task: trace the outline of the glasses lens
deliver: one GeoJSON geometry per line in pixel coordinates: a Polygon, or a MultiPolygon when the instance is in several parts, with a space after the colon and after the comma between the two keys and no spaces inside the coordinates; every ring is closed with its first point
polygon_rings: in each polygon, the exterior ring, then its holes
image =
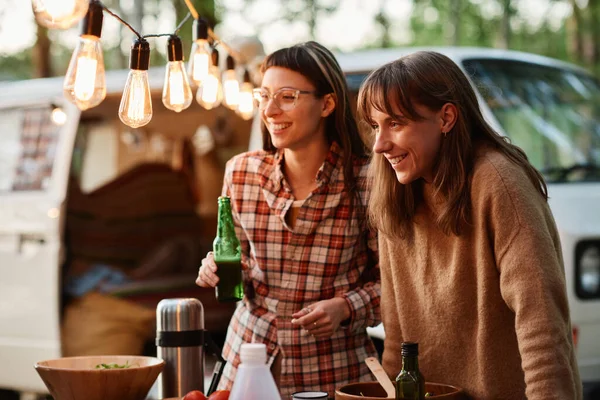
{"type": "Polygon", "coordinates": [[[257,107],[261,108],[261,109],[265,107],[268,102],[269,98],[269,94],[265,91],[260,89],[254,89],[253,92],[253,98],[257,107]]]}
{"type": "Polygon", "coordinates": [[[296,101],[297,95],[296,91],[292,90],[284,90],[277,92],[274,96],[274,100],[277,105],[280,109],[285,111],[293,109],[295,105],[296,101]]]}

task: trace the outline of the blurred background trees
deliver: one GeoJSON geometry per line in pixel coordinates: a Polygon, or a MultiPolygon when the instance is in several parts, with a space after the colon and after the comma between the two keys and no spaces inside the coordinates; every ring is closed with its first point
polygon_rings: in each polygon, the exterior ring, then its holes
{"type": "MultiPolygon", "coordinates": [[[[359,44],[343,46],[344,34],[337,38],[330,28],[330,19],[344,6],[364,7],[360,0],[192,0],[198,11],[212,22],[218,33],[223,20],[244,21],[247,26],[243,33],[256,35],[265,42],[267,51],[273,51],[266,42],[273,39],[273,26],[277,24],[290,28],[290,34],[277,37],[279,45],[288,45],[301,40],[315,39],[335,49],[349,50],[362,48],[408,46],[478,46],[522,50],[574,62],[600,75],[600,0],[373,0],[370,6],[373,12],[365,12],[361,24],[368,24],[369,32],[359,44]],[[394,11],[398,6],[410,11],[402,19],[394,11]],[[536,7],[532,16],[531,7],[536,7]]],[[[6,52],[0,47],[0,80],[61,75],[66,69],[78,29],[67,32],[48,32],[45,28],[37,27],[36,37],[31,46],[15,52],[6,52]]],[[[143,33],[168,32],[168,28],[188,15],[184,0],[103,0],[105,4],[143,33]]],[[[127,67],[129,50],[132,36],[128,29],[107,16],[103,33],[103,45],[107,69],[127,67]],[[105,40],[104,32],[110,32],[110,39],[105,40]]],[[[164,40],[157,39],[150,45],[160,51],[152,51],[152,65],[160,65],[165,59],[164,40]]],[[[180,31],[185,47],[185,55],[189,54],[192,22],[191,18],[180,31]]],[[[0,10],[0,31],[4,19],[11,18],[11,5],[25,0],[1,0],[9,5],[0,10]]],[[[231,36],[220,32],[221,37],[231,36]]]]}

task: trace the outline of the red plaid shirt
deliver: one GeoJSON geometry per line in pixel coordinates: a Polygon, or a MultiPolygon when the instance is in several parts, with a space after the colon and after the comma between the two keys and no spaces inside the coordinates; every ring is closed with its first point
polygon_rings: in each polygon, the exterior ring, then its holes
{"type": "Polygon", "coordinates": [[[317,175],[318,186],[302,204],[293,229],[286,222],[285,216],[295,200],[282,172],[282,154],[259,151],[238,155],[228,162],[225,174],[223,194],[230,196],[238,236],[249,267],[243,274],[247,285],[252,285],[243,301],[239,302],[230,324],[223,353],[227,362],[220,385],[221,388],[230,389],[240,361],[239,352],[242,343],[266,343],[270,363],[281,352],[281,394],[287,398],[296,390],[323,390],[333,396],[335,389],[349,382],[373,380],[364,362],[365,357],[378,355],[366,331],[366,327],[380,323],[380,284],[376,233],[365,228],[359,221],[363,219],[368,196],[366,179],[367,159],[354,159],[354,169],[361,205],[355,205],[355,217],[349,220],[350,197],[344,191],[344,180],[340,147],[334,142],[317,175]],[[300,328],[291,324],[292,314],[319,301],[334,297],[344,297],[351,310],[351,317],[348,324],[338,329],[329,339],[317,339],[300,328]]]}

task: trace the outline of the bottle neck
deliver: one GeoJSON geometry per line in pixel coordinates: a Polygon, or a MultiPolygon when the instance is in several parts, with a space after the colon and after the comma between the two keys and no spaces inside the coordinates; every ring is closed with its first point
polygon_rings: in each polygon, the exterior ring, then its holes
{"type": "Polygon", "coordinates": [[[402,356],[402,370],[409,371],[417,371],[419,370],[418,357],[419,356],[402,356]]]}
{"type": "Polygon", "coordinates": [[[232,216],[231,207],[229,203],[220,203],[218,211],[218,217],[217,236],[223,238],[235,236],[235,229],[232,216]]]}

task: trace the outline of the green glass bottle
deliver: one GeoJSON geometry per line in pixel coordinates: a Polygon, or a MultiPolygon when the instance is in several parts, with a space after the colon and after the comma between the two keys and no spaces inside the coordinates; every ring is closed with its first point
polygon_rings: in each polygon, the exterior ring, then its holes
{"type": "Polygon", "coordinates": [[[411,400],[425,400],[425,380],[419,369],[418,358],[418,343],[412,342],[403,342],[401,346],[402,364],[402,368],[396,379],[396,400],[404,399],[411,400]]]}
{"type": "Polygon", "coordinates": [[[215,262],[218,268],[217,273],[219,281],[216,287],[216,297],[218,301],[223,302],[238,301],[242,299],[244,294],[241,264],[241,249],[240,242],[236,235],[232,214],[230,198],[226,196],[221,196],[218,200],[218,218],[217,235],[213,243],[213,253],[215,262]]]}

